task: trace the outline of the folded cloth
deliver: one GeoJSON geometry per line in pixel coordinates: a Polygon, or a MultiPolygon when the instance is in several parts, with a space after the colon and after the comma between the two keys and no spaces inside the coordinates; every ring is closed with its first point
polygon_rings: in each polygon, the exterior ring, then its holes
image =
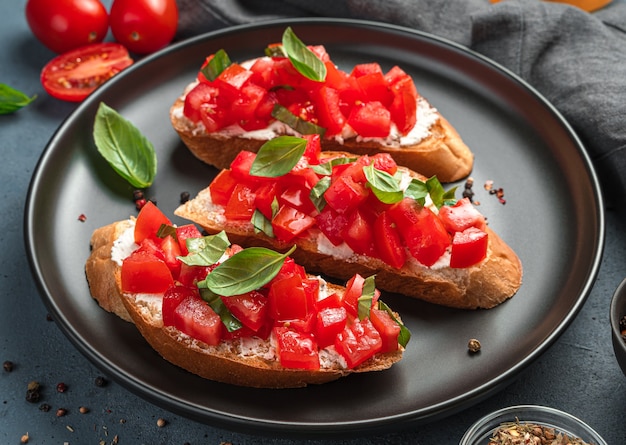
{"type": "Polygon", "coordinates": [[[315,0],[248,0],[178,0],[180,12],[179,37],[185,37],[233,25],[287,17],[337,17],[375,20],[408,27],[441,37],[465,46],[495,61],[524,79],[556,107],[574,129],[586,148],[600,180],[608,207],[626,203],[626,2],[617,0],[592,15],[570,5],[532,0],[506,0],[492,5],[488,0],[315,0]]]}

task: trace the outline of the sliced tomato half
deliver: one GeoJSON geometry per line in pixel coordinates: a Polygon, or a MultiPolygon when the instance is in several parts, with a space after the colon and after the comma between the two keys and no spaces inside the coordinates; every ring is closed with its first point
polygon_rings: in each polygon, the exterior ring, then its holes
{"type": "Polygon", "coordinates": [[[133,63],[125,47],[117,43],[110,42],[87,45],[62,54],[51,60],[43,69],[40,76],[40,80],[47,93],[58,99],[75,102],[80,102],[106,81],[133,63]]]}

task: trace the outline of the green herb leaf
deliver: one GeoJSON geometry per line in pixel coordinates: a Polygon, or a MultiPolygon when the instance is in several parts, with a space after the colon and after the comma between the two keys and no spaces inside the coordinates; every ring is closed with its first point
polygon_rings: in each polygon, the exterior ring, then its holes
{"type": "Polygon", "coordinates": [[[255,247],[244,249],[217,266],[207,277],[205,281],[208,288],[215,293],[224,296],[230,296],[242,294],[260,288],[276,276],[283,264],[285,259],[297,248],[293,246],[289,251],[283,254],[265,248],[255,247]]]}
{"type": "Polygon", "coordinates": [[[404,192],[400,187],[400,183],[395,177],[384,171],[379,170],[374,167],[374,163],[363,167],[363,168],[367,181],[367,185],[373,192],[376,197],[382,202],[386,204],[391,204],[396,203],[402,200],[404,196],[404,192]]]}
{"type": "Polygon", "coordinates": [[[96,146],[101,155],[105,158],[114,170],[134,187],[139,188],[147,188],[153,183],[157,168],[157,158],[152,144],[134,125],[104,103],[101,102],[96,115],[94,126],[93,135],[96,146]]]}
{"type": "Polygon", "coordinates": [[[279,104],[275,104],[271,114],[274,118],[284,123],[297,132],[304,135],[307,134],[319,134],[323,136],[327,130],[322,127],[300,118],[292,113],[289,109],[279,104]]]}
{"type": "Polygon", "coordinates": [[[379,300],[378,302],[378,306],[380,310],[384,310],[388,312],[391,317],[400,327],[400,332],[398,338],[398,343],[404,347],[406,347],[409,342],[411,337],[411,333],[409,329],[397,318],[389,306],[386,305],[383,301],[379,300]]]}
{"type": "Polygon", "coordinates": [[[327,162],[312,166],[313,171],[320,175],[327,176],[331,175],[334,166],[341,165],[353,162],[358,158],[354,157],[337,157],[339,158],[334,158],[327,162]]]}
{"type": "Polygon", "coordinates": [[[324,194],[329,187],[331,183],[331,178],[328,176],[324,176],[315,184],[311,191],[309,196],[312,202],[315,206],[318,211],[322,211],[326,205],[324,194]]]}
{"type": "Polygon", "coordinates": [[[210,266],[218,262],[231,244],[225,232],[223,231],[217,234],[198,238],[190,238],[186,239],[186,245],[189,252],[188,256],[182,256],[176,257],[182,262],[190,266],[210,266]]]}
{"type": "Polygon", "coordinates": [[[29,97],[24,93],[5,84],[0,83],[0,115],[10,114],[26,106],[36,99],[36,95],[29,97]]]}
{"type": "Polygon", "coordinates": [[[267,57],[287,57],[287,55],[282,44],[274,44],[265,48],[264,53],[267,57]]]}
{"type": "Polygon", "coordinates": [[[278,177],[286,174],[291,171],[296,164],[300,161],[305,151],[307,142],[306,139],[290,136],[280,136],[264,143],[259,150],[250,169],[250,174],[254,176],[269,177],[278,177]]]}
{"type": "Polygon", "coordinates": [[[274,238],[274,234],[272,225],[271,221],[266,218],[264,214],[257,209],[253,213],[251,221],[253,225],[255,233],[262,233],[271,238],[274,238]]]}
{"type": "Polygon", "coordinates": [[[224,70],[232,64],[232,63],[227,53],[223,49],[219,49],[214,55],[208,63],[201,69],[201,73],[209,80],[212,81],[216,79],[224,70]]]}
{"type": "Polygon", "coordinates": [[[230,311],[224,303],[221,297],[210,290],[206,285],[206,281],[201,281],[197,283],[201,298],[208,303],[211,308],[218,314],[222,322],[228,331],[232,332],[240,329],[243,325],[230,311]]]}
{"type": "Polygon", "coordinates": [[[282,38],[283,48],[296,70],[306,77],[314,81],[321,82],[325,80],[327,72],[326,67],[322,61],[298,38],[289,26],[284,32],[282,38]]]}
{"type": "Polygon", "coordinates": [[[362,294],[358,299],[358,316],[360,320],[362,320],[369,317],[373,299],[376,290],[375,285],[375,274],[366,278],[364,282],[362,294]]]}
{"type": "Polygon", "coordinates": [[[170,225],[165,224],[161,224],[161,225],[157,231],[156,236],[159,238],[164,238],[168,236],[168,235],[174,237],[172,238],[177,239],[177,233],[176,228],[170,225]]]}
{"type": "Polygon", "coordinates": [[[425,200],[429,193],[428,188],[426,183],[414,178],[409,184],[407,188],[404,193],[405,197],[409,197],[418,202],[422,207],[425,203],[425,200]]]}

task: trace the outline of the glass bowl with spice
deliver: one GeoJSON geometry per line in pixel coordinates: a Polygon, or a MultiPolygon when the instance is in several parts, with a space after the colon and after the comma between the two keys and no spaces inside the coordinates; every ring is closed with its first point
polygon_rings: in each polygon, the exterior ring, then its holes
{"type": "Polygon", "coordinates": [[[520,405],[505,408],[491,413],[480,419],[469,428],[461,440],[459,445],[519,445],[560,444],[583,445],[607,445],[600,435],[584,422],[569,414],[550,407],[535,405],[520,405]]]}
{"type": "Polygon", "coordinates": [[[613,347],[616,358],[624,374],[626,375],[626,279],[624,279],[617,288],[613,295],[610,308],[610,322],[611,326],[613,347]]]}

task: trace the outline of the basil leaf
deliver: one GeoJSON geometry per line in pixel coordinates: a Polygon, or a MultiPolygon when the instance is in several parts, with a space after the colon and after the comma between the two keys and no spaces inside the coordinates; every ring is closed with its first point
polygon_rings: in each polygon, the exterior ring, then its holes
{"type": "Polygon", "coordinates": [[[294,67],[304,76],[314,81],[321,82],[325,80],[327,72],[326,67],[322,61],[296,36],[291,27],[287,27],[283,34],[282,39],[283,48],[294,67]]]}
{"type": "Polygon", "coordinates": [[[437,208],[441,208],[444,204],[449,203],[454,200],[454,195],[456,190],[456,186],[450,190],[446,192],[436,176],[433,176],[427,180],[426,183],[429,193],[434,204],[437,208]]]}
{"type": "Polygon", "coordinates": [[[157,158],[153,146],[130,121],[125,119],[113,109],[101,101],[96,115],[93,132],[94,141],[99,152],[108,162],[113,169],[133,186],[137,188],[147,188],[153,183],[157,168],[157,158]]]}
{"type": "Polygon", "coordinates": [[[208,288],[218,295],[227,296],[237,295],[258,289],[273,279],[280,270],[285,260],[297,247],[293,246],[288,252],[281,254],[266,248],[254,247],[245,249],[232,256],[214,269],[207,277],[205,281],[208,288]]]}
{"type": "Polygon", "coordinates": [[[291,171],[296,164],[300,161],[305,151],[307,142],[306,139],[290,136],[280,136],[264,143],[259,150],[250,168],[250,174],[254,176],[271,177],[278,177],[286,174],[291,171]]]}
{"type": "Polygon", "coordinates": [[[373,164],[363,167],[364,172],[367,180],[367,184],[377,198],[382,202],[386,204],[392,204],[401,201],[404,196],[404,192],[400,187],[398,180],[387,172],[376,169],[373,164]]]}
{"type": "Polygon", "coordinates": [[[271,221],[266,218],[264,214],[257,209],[253,213],[251,221],[253,225],[255,233],[262,233],[271,238],[274,238],[274,234],[272,224],[271,226],[271,221]]]}
{"type": "Polygon", "coordinates": [[[213,81],[232,63],[229,57],[223,49],[219,49],[209,61],[200,71],[208,80],[213,81]]]}
{"type": "Polygon", "coordinates": [[[211,266],[218,262],[231,244],[225,232],[223,231],[215,235],[211,235],[199,238],[190,238],[186,239],[186,245],[189,252],[188,256],[182,256],[176,257],[182,262],[190,266],[211,266]]]}
{"type": "Polygon", "coordinates": [[[209,304],[209,305],[218,315],[229,333],[240,329],[243,325],[230,311],[224,303],[221,297],[206,287],[206,281],[201,281],[197,283],[201,298],[209,304]]]}
{"type": "Polygon", "coordinates": [[[360,320],[362,320],[369,317],[373,299],[376,290],[375,285],[375,275],[371,275],[365,279],[363,287],[362,294],[358,299],[358,316],[360,320]]]}
{"type": "Polygon", "coordinates": [[[272,117],[284,123],[297,132],[301,134],[319,134],[323,136],[326,132],[325,128],[300,118],[292,113],[289,109],[279,104],[275,104],[271,114],[272,117]]]}
{"type": "Polygon", "coordinates": [[[168,236],[172,236],[176,241],[177,239],[177,235],[176,228],[170,225],[165,224],[161,224],[161,225],[157,231],[156,236],[159,238],[164,238],[168,236]]]}
{"type": "Polygon", "coordinates": [[[424,182],[414,178],[412,179],[404,193],[405,197],[408,197],[416,201],[421,205],[425,205],[425,198],[429,195],[427,184],[424,182]]]}
{"type": "Polygon", "coordinates": [[[36,95],[29,97],[22,92],[11,87],[5,84],[0,83],[0,115],[10,114],[26,106],[36,99],[36,95]]]}
{"type": "Polygon", "coordinates": [[[311,167],[316,174],[327,176],[331,175],[334,166],[341,165],[353,162],[358,158],[355,157],[338,157],[330,160],[330,161],[315,165],[311,167]]]}
{"type": "Polygon", "coordinates": [[[398,342],[401,346],[406,347],[409,342],[411,337],[411,333],[409,329],[397,318],[389,306],[386,305],[383,301],[379,300],[378,305],[379,309],[387,311],[391,317],[400,327],[400,332],[398,338],[398,342]]]}
{"type": "Polygon", "coordinates": [[[326,205],[324,194],[329,187],[331,183],[331,178],[328,176],[324,176],[315,184],[311,191],[309,196],[312,202],[318,211],[321,212],[326,205]]]}

